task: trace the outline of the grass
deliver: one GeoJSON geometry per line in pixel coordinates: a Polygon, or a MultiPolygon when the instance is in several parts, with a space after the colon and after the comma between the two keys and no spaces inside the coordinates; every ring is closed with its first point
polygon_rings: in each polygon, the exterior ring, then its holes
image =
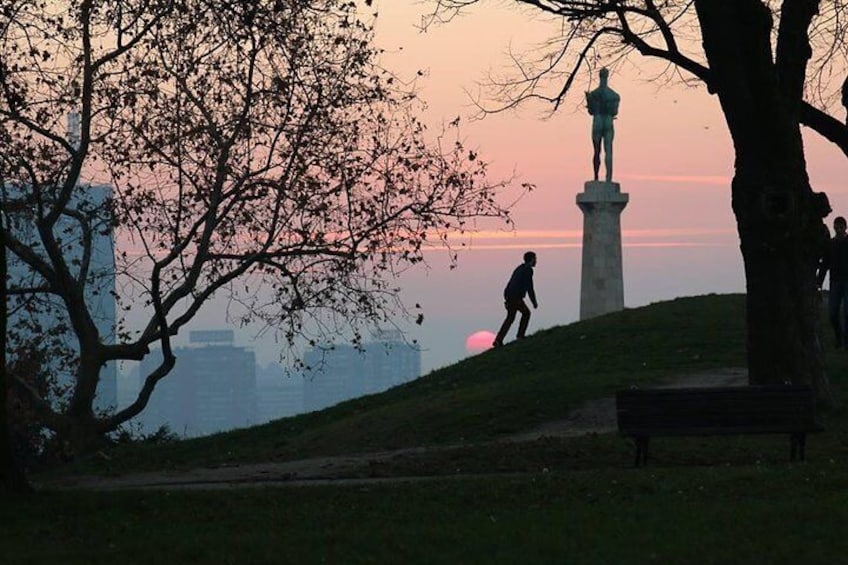
{"type": "Polygon", "coordinates": [[[743,467],[688,467],[641,470],[591,470],[563,473],[375,485],[194,492],[53,493],[17,506],[4,505],[1,510],[3,554],[18,563],[409,563],[813,563],[843,563],[848,544],[843,532],[848,513],[848,475],[843,464],[821,461],[804,465],[755,465],[743,467]]]}
{"type": "MultiPolygon", "coordinates": [[[[583,400],[609,395],[619,387],[663,380],[683,372],[744,364],[741,296],[712,296],[675,300],[538,333],[527,340],[435,372],[404,387],[312,414],[218,436],[161,446],[124,447],[109,453],[112,461],[92,460],[71,471],[104,473],[366,451],[405,446],[451,444],[455,447],[391,460],[368,470],[369,476],[434,475],[426,481],[206,491],[46,492],[0,505],[0,563],[546,563],[836,563],[845,561],[848,539],[843,534],[848,515],[848,412],[840,405],[822,416],[827,432],[808,439],[808,463],[789,463],[786,437],[664,438],[653,443],[650,467],[631,468],[632,446],[613,434],[506,444],[487,441],[562,416],[583,400]]],[[[828,351],[827,366],[837,400],[844,397],[848,383],[848,353],[828,351]]]]}
{"type": "Polygon", "coordinates": [[[458,444],[491,440],[565,417],[585,400],[612,395],[615,390],[626,386],[656,382],[683,372],[744,365],[744,299],[742,295],[710,296],[674,300],[539,332],[526,340],[467,359],[384,393],[349,401],[332,408],[247,429],[165,445],[119,448],[109,452],[110,462],[98,458],[76,467],[78,472],[122,472],[128,470],[178,468],[391,450],[412,446],[458,444]]]}

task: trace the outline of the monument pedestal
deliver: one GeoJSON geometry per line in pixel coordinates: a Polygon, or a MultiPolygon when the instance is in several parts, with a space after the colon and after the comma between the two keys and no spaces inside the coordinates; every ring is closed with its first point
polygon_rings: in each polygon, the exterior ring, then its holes
{"type": "Polygon", "coordinates": [[[621,193],[619,183],[600,181],[587,181],[584,186],[584,192],[576,195],[576,203],[584,214],[582,256],[580,315],[581,320],[624,309],[622,255],[620,216],[629,200],[629,194],[621,193]]]}

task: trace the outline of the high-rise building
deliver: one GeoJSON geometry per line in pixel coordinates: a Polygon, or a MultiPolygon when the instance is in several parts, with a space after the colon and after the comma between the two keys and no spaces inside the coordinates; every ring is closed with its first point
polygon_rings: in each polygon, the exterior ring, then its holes
{"type": "Polygon", "coordinates": [[[305,412],[312,412],[364,394],[365,362],[365,353],[348,344],[338,344],[330,348],[313,348],[304,355],[304,378],[303,407],[305,412]]]}
{"type": "Polygon", "coordinates": [[[281,365],[275,363],[271,363],[257,370],[257,423],[263,423],[277,419],[296,415],[303,412],[303,378],[299,375],[287,375],[281,365]]]}
{"type": "Polygon", "coordinates": [[[361,349],[346,344],[314,348],[305,354],[304,362],[307,367],[304,374],[303,409],[307,412],[318,410],[352,398],[380,392],[419,377],[421,372],[421,359],[420,350],[404,341],[401,333],[381,331],[377,334],[374,341],[364,344],[361,349]]]}
{"type": "Polygon", "coordinates": [[[406,342],[401,331],[380,330],[375,336],[375,340],[366,345],[367,359],[366,374],[371,376],[366,379],[367,393],[376,393],[418,378],[421,374],[421,353],[419,348],[406,342]]]}
{"type": "MultiPolygon", "coordinates": [[[[256,421],[256,364],[254,352],[244,347],[234,346],[233,330],[190,331],[191,346],[174,349],[176,364],[170,373],[157,384],[140,419],[145,431],[150,434],[166,424],[172,432],[181,436],[192,437],[253,425],[256,421]]],[[[161,353],[154,351],[141,362],[139,379],[143,379],[157,367],[161,359],[161,353]]]]}

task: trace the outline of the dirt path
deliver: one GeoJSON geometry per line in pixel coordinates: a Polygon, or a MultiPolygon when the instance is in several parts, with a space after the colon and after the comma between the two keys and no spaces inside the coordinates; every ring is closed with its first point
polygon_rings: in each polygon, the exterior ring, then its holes
{"type": "MultiPolygon", "coordinates": [[[[616,425],[615,399],[610,397],[587,402],[579,408],[573,411],[567,419],[549,422],[536,429],[511,436],[506,439],[514,441],[533,441],[547,436],[562,437],[571,437],[593,433],[606,433],[616,431],[616,425]]],[[[743,385],[747,382],[747,369],[741,368],[729,368],[683,375],[664,386],[673,387],[689,387],[743,385]]]]}
{"type": "MultiPolygon", "coordinates": [[[[237,488],[272,485],[356,484],[366,482],[422,480],[438,478],[425,477],[359,478],[369,466],[394,459],[454,449],[458,446],[429,446],[381,452],[277,462],[244,464],[178,471],[145,472],[112,477],[94,476],[69,477],[41,484],[41,488],[110,490],[119,489],[184,489],[237,488]]],[[[572,412],[567,419],[549,422],[535,429],[498,440],[502,442],[530,442],[546,437],[573,437],[593,433],[610,433],[616,430],[615,402],[612,397],[588,402],[572,412]]],[[[729,368],[683,375],[665,386],[681,387],[688,386],[721,386],[746,384],[747,369],[729,368]]]]}

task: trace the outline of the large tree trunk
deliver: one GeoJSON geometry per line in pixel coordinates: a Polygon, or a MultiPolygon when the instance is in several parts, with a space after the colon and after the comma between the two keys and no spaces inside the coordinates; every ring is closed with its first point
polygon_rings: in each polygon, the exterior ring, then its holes
{"type": "Polygon", "coordinates": [[[59,455],[66,460],[71,460],[83,455],[91,453],[107,446],[109,442],[99,427],[97,421],[93,415],[78,415],[70,414],[64,418],[64,426],[57,434],[57,438],[61,451],[59,455]]]}
{"type": "Polygon", "coordinates": [[[746,271],[749,381],[753,384],[781,383],[786,382],[812,384],[820,401],[830,402],[829,386],[824,373],[818,327],[819,310],[815,276],[815,270],[821,248],[815,244],[822,240],[821,219],[815,217],[815,203],[801,201],[790,181],[777,188],[770,181],[768,171],[755,168],[751,176],[737,173],[733,183],[734,203],[746,271]]]}
{"type": "MultiPolygon", "coordinates": [[[[718,95],[733,139],[736,158],[732,194],[747,282],[747,315],[749,380],[751,384],[783,383],[787,382],[812,384],[821,402],[830,403],[830,392],[823,366],[817,319],[819,310],[815,276],[816,266],[827,239],[827,231],[821,219],[829,212],[826,196],[812,192],[807,174],[799,123],[800,89],[787,87],[793,67],[782,68],[775,63],[771,48],[772,23],[770,13],[760,0],[739,0],[732,2],[695,0],[712,77],[711,87],[718,95]]],[[[804,57],[803,45],[799,44],[796,56],[804,57]]],[[[792,60],[791,64],[800,65],[802,74],[804,61],[792,60]]]]}
{"type": "Polygon", "coordinates": [[[88,352],[91,348],[83,344],[80,355],[80,364],[76,378],[76,385],[66,413],[60,416],[55,430],[61,457],[70,460],[89,453],[106,446],[108,442],[104,434],[108,430],[103,429],[93,410],[93,406],[99,374],[101,364],[97,358],[88,352]]]}
{"type": "Polygon", "coordinates": [[[17,466],[10,440],[7,409],[7,385],[5,381],[5,369],[2,374],[3,382],[0,386],[0,493],[18,493],[29,492],[31,488],[22,470],[17,466]]]}
{"type": "Polygon", "coordinates": [[[76,386],[67,411],[63,418],[63,425],[57,436],[61,443],[63,457],[70,459],[89,453],[103,447],[108,443],[93,410],[97,386],[101,364],[98,358],[89,352],[93,347],[85,345],[81,346],[80,361],[76,382],[76,386]]]}
{"type": "Polygon", "coordinates": [[[8,383],[6,362],[8,313],[7,308],[7,276],[6,243],[3,234],[4,227],[3,218],[4,211],[0,200],[0,493],[29,492],[31,488],[26,479],[23,471],[18,468],[11,443],[8,415],[8,383]]]}

